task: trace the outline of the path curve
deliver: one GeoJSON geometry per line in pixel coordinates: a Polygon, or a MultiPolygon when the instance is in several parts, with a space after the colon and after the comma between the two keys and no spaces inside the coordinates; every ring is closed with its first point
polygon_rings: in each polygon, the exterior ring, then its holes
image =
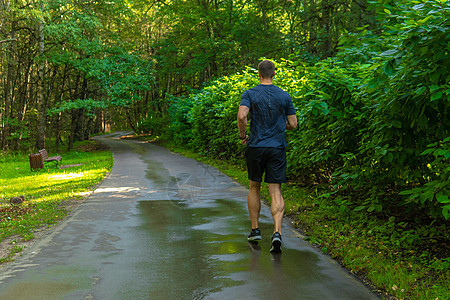
{"type": "Polygon", "coordinates": [[[97,138],[111,147],[115,161],[112,171],[88,199],[57,227],[29,248],[15,261],[0,268],[0,299],[231,299],[378,299],[365,286],[328,257],[309,245],[288,224],[284,224],[282,255],[273,255],[269,253],[272,222],[269,209],[263,205],[261,219],[262,241],[256,246],[245,241],[250,227],[246,207],[247,189],[214,168],[173,153],[162,147],[141,141],[119,139],[119,133],[97,138]]]}

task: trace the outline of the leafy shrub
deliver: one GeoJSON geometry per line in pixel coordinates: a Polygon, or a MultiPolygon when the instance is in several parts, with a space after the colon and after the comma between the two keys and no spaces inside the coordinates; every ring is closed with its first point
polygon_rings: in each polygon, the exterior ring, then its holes
{"type": "Polygon", "coordinates": [[[169,117],[170,121],[168,125],[164,136],[178,145],[184,145],[186,146],[190,144],[193,138],[192,131],[191,132],[192,125],[190,121],[190,115],[193,107],[193,103],[189,97],[175,97],[171,96],[169,103],[169,117]]]}
{"type": "Polygon", "coordinates": [[[232,159],[239,160],[244,149],[240,145],[237,132],[236,116],[240,101],[241,94],[251,85],[255,85],[257,76],[255,75],[254,70],[249,69],[241,74],[237,74],[216,80],[199,92],[193,93],[187,98],[175,98],[171,101],[170,112],[172,122],[171,127],[172,136],[176,139],[175,142],[179,144],[189,145],[195,150],[204,154],[225,159],[232,159]]]}
{"type": "Polygon", "coordinates": [[[159,136],[166,132],[169,121],[168,118],[163,116],[161,117],[150,116],[140,123],[137,129],[139,132],[143,132],[148,133],[152,135],[159,136]]]}
{"type": "MultiPolygon", "coordinates": [[[[387,208],[414,208],[423,215],[449,218],[449,212],[449,124],[448,86],[448,52],[444,51],[448,44],[448,27],[445,15],[448,3],[436,1],[428,1],[412,7],[402,7],[403,16],[392,14],[387,40],[391,41],[387,50],[364,45],[365,60],[350,61],[356,49],[344,48],[338,57],[321,61],[312,66],[296,61],[282,60],[276,63],[277,69],[274,83],[290,94],[296,107],[299,126],[297,130],[287,132],[289,172],[290,177],[303,184],[327,183],[334,188],[324,196],[344,210],[349,207],[353,209],[380,212],[387,208]],[[342,59],[346,52],[350,52],[349,59],[342,59]],[[332,198],[332,194],[339,194],[340,198],[332,198]],[[374,57],[368,58],[370,53],[377,53],[374,57]]],[[[203,89],[185,98],[172,98],[170,110],[171,122],[168,127],[170,134],[179,144],[188,145],[200,153],[222,159],[242,160],[244,147],[239,144],[236,116],[242,93],[259,83],[256,70],[249,68],[243,72],[218,79],[203,89]]]]}
{"type": "Polygon", "coordinates": [[[296,91],[292,93],[297,109],[299,124],[298,131],[288,132],[290,169],[291,175],[308,184],[329,181],[332,173],[342,161],[341,154],[352,151],[356,147],[358,140],[354,132],[358,131],[361,121],[360,117],[362,104],[355,91],[355,80],[349,71],[339,66],[334,59],[321,62],[312,67],[308,67],[302,78],[303,85],[296,91]]]}
{"type": "MultiPolygon", "coordinates": [[[[381,209],[380,203],[387,200],[389,194],[397,194],[399,190],[416,186],[422,186],[441,177],[441,173],[429,168],[430,158],[421,154],[429,145],[442,141],[449,136],[449,109],[447,96],[449,89],[448,82],[448,55],[444,50],[449,41],[445,17],[447,4],[434,1],[429,1],[410,8],[403,8],[404,15],[391,17],[396,19],[398,40],[393,44],[392,48],[381,53],[372,65],[373,71],[371,78],[360,90],[360,95],[366,99],[365,113],[367,117],[367,126],[359,131],[360,140],[357,151],[353,151],[350,159],[335,173],[336,179],[340,186],[367,190],[367,198],[371,198],[365,204],[368,209],[381,209]]],[[[427,207],[429,212],[436,215],[435,207],[442,211],[442,206],[435,201],[437,193],[426,193],[427,200],[422,199],[422,204],[427,207]]],[[[448,163],[448,158],[441,163],[448,163]]]]}

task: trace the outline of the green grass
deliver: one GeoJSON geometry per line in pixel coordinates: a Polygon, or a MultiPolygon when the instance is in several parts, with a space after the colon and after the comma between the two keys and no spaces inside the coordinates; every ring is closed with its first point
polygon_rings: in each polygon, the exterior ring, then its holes
{"type": "MultiPolygon", "coordinates": [[[[70,165],[81,164],[83,165],[60,169],[48,164],[44,169],[31,172],[27,154],[7,155],[0,153],[0,242],[9,237],[18,237],[23,241],[32,240],[36,230],[54,225],[68,214],[69,208],[84,200],[98,183],[102,180],[111,169],[113,162],[112,152],[95,150],[95,142],[91,141],[77,144],[74,151],[58,153],[63,157],[62,165],[70,165]],[[9,205],[9,199],[14,196],[24,195],[26,200],[22,205],[15,206],[9,205]]],[[[0,260],[0,263],[11,260],[13,254],[21,251],[21,247],[13,247],[9,256],[0,260]]],[[[51,156],[57,153],[50,153],[51,156]]]]}
{"type": "MultiPolygon", "coordinates": [[[[404,222],[400,222],[392,217],[387,219],[373,214],[353,211],[345,208],[345,200],[323,197],[325,187],[304,187],[291,182],[283,186],[283,195],[285,199],[285,212],[291,219],[294,225],[306,236],[306,240],[337,260],[352,273],[356,275],[386,299],[449,299],[449,267],[450,259],[439,255],[448,253],[448,221],[420,225],[414,232],[408,229],[404,222]],[[435,247],[444,249],[432,249],[435,247]]],[[[236,167],[236,163],[207,158],[182,148],[168,144],[164,144],[170,149],[183,155],[203,162],[217,168],[232,178],[244,185],[249,183],[245,169],[242,164],[236,167]]],[[[261,196],[267,204],[271,204],[267,189],[263,183],[261,196]]]]}

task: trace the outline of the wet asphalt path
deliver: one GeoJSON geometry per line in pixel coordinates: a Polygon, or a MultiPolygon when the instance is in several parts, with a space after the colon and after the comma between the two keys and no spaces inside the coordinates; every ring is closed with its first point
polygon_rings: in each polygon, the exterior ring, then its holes
{"type": "Polygon", "coordinates": [[[285,224],[283,234],[283,253],[277,256],[269,253],[272,222],[269,209],[263,206],[261,218],[262,241],[256,246],[245,241],[250,228],[246,206],[247,188],[234,182],[214,168],[170,152],[162,147],[134,140],[121,140],[112,135],[99,138],[111,147],[116,160],[111,173],[95,192],[62,223],[27,250],[14,262],[0,268],[0,299],[222,299],[378,299],[360,283],[331,260],[310,246],[285,224]]]}

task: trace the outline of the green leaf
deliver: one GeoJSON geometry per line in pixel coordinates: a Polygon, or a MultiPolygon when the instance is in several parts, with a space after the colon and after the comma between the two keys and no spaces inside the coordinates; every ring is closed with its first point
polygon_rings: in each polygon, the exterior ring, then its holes
{"type": "Polygon", "coordinates": [[[395,128],[402,128],[402,122],[398,120],[394,120],[392,123],[395,128]]]}
{"type": "Polygon", "coordinates": [[[396,49],[391,49],[393,50],[388,50],[381,53],[380,56],[390,56],[398,52],[398,50],[396,49]]]}
{"type": "Polygon", "coordinates": [[[437,201],[440,203],[447,204],[445,203],[450,203],[450,200],[448,196],[446,195],[440,194],[442,195],[438,195],[437,197],[437,201]]]}
{"type": "Polygon", "coordinates": [[[419,87],[416,91],[415,89],[415,92],[418,96],[419,95],[424,94],[422,93],[426,91],[426,87],[424,86],[419,87]]]}
{"type": "Polygon", "coordinates": [[[393,159],[393,154],[390,152],[389,152],[386,157],[387,157],[387,161],[390,163],[392,163],[393,159]]]}
{"type": "Polygon", "coordinates": [[[402,191],[398,194],[401,195],[408,195],[413,194],[413,190],[405,190],[403,191],[402,191]]]}
{"type": "Polygon", "coordinates": [[[448,219],[450,215],[450,205],[445,205],[442,210],[442,213],[445,219],[448,220],[448,219]]]}
{"type": "Polygon", "coordinates": [[[441,98],[443,93],[441,92],[443,91],[439,91],[439,92],[432,94],[432,95],[430,99],[432,101],[433,101],[437,100],[441,98]]]}
{"type": "Polygon", "coordinates": [[[419,155],[426,155],[431,153],[435,150],[433,149],[428,149],[424,151],[419,155]]]}
{"type": "Polygon", "coordinates": [[[440,73],[436,71],[437,72],[434,72],[429,75],[430,79],[430,81],[434,83],[438,83],[440,77],[440,73]]]}
{"type": "Polygon", "coordinates": [[[387,62],[383,68],[384,73],[389,76],[391,76],[393,74],[394,70],[393,64],[392,60],[391,60],[387,62]]]}
{"type": "Polygon", "coordinates": [[[355,212],[363,210],[367,207],[363,205],[361,206],[359,206],[354,209],[354,211],[357,211],[355,212]]]}
{"type": "Polygon", "coordinates": [[[430,92],[432,93],[440,88],[440,86],[438,85],[433,85],[431,86],[430,87],[430,92]]]}

